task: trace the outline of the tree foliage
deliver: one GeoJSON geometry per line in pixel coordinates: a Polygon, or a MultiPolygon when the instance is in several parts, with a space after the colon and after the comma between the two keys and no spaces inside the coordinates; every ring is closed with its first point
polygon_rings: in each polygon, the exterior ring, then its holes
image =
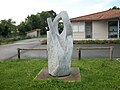
{"type": "Polygon", "coordinates": [[[50,11],[43,11],[40,13],[30,15],[30,16],[28,15],[26,19],[25,17],[25,21],[23,21],[18,25],[16,27],[15,22],[16,21],[12,21],[12,19],[5,20],[1,20],[0,23],[0,37],[12,37],[17,35],[24,36],[27,34],[25,33],[34,29],[41,29],[41,34],[43,35],[47,33],[45,32],[49,29],[47,23],[47,18],[51,17],[53,20],[56,16],[56,13],[52,10],[50,11]]]}
{"type": "Polygon", "coordinates": [[[42,35],[46,34],[47,29],[48,31],[47,18],[49,17],[53,18],[51,19],[55,18],[56,14],[53,10],[49,11],[42,11],[41,13],[33,14],[32,15],[27,17],[25,20],[25,22],[21,22],[20,25],[18,25],[19,34],[21,35],[25,35],[26,33],[27,32],[34,29],[41,29],[41,33],[42,35]]]}
{"type": "Polygon", "coordinates": [[[16,35],[17,33],[16,24],[15,26],[15,21],[12,21],[12,19],[7,19],[9,20],[1,20],[0,23],[0,36],[3,37],[11,37],[16,35]]]}
{"type": "Polygon", "coordinates": [[[47,18],[51,17],[53,20],[55,18],[56,14],[54,11],[45,11],[47,12],[44,11],[39,14],[41,18],[41,24],[42,28],[41,26],[41,32],[42,34],[46,34],[46,32],[48,29],[47,18]]]}
{"type": "Polygon", "coordinates": [[[24,22],[22,22],[17,26],[19,33],[20,36],[25,36],[27,31],[29,31],[31,29],[30,26],[26,25],[26,23],[24,22]]]}
{"type": "Polygon", "coordinates": [[[110,9],[115,9],[120,10],[120,8],[116,6],[113,7],[109,9],[112,10],[110,9]]]}

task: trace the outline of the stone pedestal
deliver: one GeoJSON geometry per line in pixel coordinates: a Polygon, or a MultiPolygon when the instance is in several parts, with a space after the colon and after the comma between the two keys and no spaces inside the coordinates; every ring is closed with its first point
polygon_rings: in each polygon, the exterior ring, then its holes
{"type": "Polygon", "coordinates": [[[46,80],[52,77],[54,77],[56,79],[70,82],[80,81],[81,77],[80,79],[80,71],[78,67],[72,67],[71,70],[70,75],[66,76],[57,77],[51,76],[48,72],[48,68],[43,68],[34,79],[39,80],[46,80]]]}

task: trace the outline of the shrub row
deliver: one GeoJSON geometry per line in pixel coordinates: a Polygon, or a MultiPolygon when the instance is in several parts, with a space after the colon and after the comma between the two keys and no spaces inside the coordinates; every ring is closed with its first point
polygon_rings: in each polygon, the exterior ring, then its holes
{"type": "Polygon", "coordinates": [[[28,37],[20,36],[22,37],[18,36],[20,37],[8,38],[0,38],[0,45],[3,44],[13,43],[15,41],[21,40],[34,38],[35,37],[26,36],[28,37]]]}
{"type": "Polygon", "coordinates": [[[118,40],[74,40],[74,42],[72,43],[77,44],[120,44],[120,39],[118,40]]]}
{"type": "MultiPolygon", "coordinates": [[[[118,40],[75,40],[74,39],[73,44],[120,44],[120,39],[116,39],[118,40]]],[[[2,44],[6,44],[11,43],[15,41],[27,39],[36,38],[34,37],[29,37],[31,36],[25,37],[21,36],[23,37],[9,38],[1,38],[0,41],[0,46],[2,44]]],[[[43,45],[47,44],[47,39],[45,39],[40,43],[43,45]]]]}
{"type": "MultiPolygon", "coordinates": [[[[120,39],[118,40],[75,40],[74,39],[73,44],[120,44],[120,39]]],[[[47,40],[46,39],[41,42],[42,45],[47,44],[47,40]]]]}

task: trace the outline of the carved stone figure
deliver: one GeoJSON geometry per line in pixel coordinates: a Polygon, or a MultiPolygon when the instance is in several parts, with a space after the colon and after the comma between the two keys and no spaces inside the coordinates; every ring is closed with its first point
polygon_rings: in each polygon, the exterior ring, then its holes
{"type": "Polygon", "coordinates": [[[73,48],[73,35],[72,26],[66,11],[62,11],[64,12],[59,13],[52,22],[52,19],[50,18],[47,19],[48,25],[50,30],[47,33],[47,41],[48,57],[48,70],[49,74],[51,74],[53,76],[65,76],[70,74],[71,70],[71,60],[73,48]],[[59,34],[58,29],[58,24],[61,19],[63,22],[64,28],[61,34],[59,34]]]}

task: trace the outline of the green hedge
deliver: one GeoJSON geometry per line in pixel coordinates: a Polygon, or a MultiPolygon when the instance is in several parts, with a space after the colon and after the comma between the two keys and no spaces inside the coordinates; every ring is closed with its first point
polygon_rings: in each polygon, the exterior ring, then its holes
{"type": "Polygon", "coordinates": [[[5,44],[13,43],[15,41],[27,39],[36,38],[34,37],[27,36],[27,37],[22,36],[18,36],[20,37],[8,38],[0,38],[0,45],[5,44]]]}
{"type": "Polygon", "coordinates": [[[74,40],[74,42],[72,43],[77,44],[120,44],[120,39],[118,40],[74,40]]]}
{"type": "MultiPolygon", "coordinates": [[[[74,39],[73,44],[120,44],[120,39],[116,40],[75,40],[74,39]]],[[[47,39],[44,39],[41,43],[42,45],[47,44],[47,39]]]]}
{"type": "MultiPolygon", "coordinates": [[[[74,39],[73,44],[120,44],[120,39],[116,39],[118,40],[75,40],[74,39]]],[[[22,37],[8,38],[1,38],[0,41],[0,45],[3,44],[13,43],[15,41],[27,39],[36,38],[34,37],[29,37],[31,36],[25,37],[22,36],[22,37]]],[[[47,44],[47,39],[45,39],[40,43],[43,45],[47,44]]]]}

